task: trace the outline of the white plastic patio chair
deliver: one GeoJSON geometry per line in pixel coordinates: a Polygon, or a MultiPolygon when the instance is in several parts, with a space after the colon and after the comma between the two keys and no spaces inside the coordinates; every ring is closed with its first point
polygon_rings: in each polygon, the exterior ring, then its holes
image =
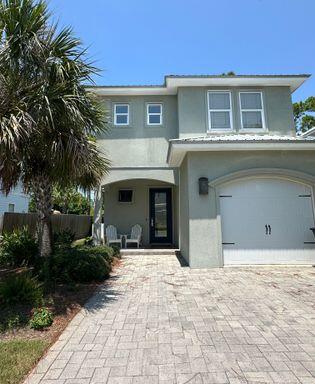
{"type": "Polygon", "coordinates": [[[138,223],[131,228],[131,234],[127,236],[126,241],[126,249],[128,246],[128,244],[136,244],[138,249],[140,246],[141,239],[142,233],[142,228],[138,223]]]}
{"type": "Polygon", "coordinates": [[[117,244],[121,246],[119,247],[122,248],[122,237],[118,238],[116,226],[110,225],[106,227],[105,231],[106,237],[106,241],[107,245],[113,244],[117,244]]]}

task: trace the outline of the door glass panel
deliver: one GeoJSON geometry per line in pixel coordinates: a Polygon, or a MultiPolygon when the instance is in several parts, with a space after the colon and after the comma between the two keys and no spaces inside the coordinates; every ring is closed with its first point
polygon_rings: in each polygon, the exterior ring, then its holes
{"type": "Polygon", "coordinates": [[[166,193],[164,192],[157,192],[156,191],[154,200],[155,218],[155,227],[154,229],[155,233],[155,237],[167,237],[167,204],[166,193]]]}

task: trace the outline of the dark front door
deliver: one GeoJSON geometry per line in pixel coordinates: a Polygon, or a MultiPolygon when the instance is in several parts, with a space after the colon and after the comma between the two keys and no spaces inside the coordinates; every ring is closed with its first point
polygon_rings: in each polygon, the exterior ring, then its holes
{"type": "Polygon", "coordinates": [[[172,192],[171,188],[155,188],[150,190],[150,243],[172,243],[172,192]]]}

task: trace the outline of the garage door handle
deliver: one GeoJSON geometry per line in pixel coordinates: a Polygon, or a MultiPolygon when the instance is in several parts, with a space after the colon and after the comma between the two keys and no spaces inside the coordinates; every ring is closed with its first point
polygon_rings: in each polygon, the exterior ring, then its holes
{"type": "Polygon", "coordinates": [[[268,235],[268,227],[269,226],[265,225],[265,234],[268,235]]]}
{"type": "Polygon", "coordinates": [[[271,227],[272,226],[268,225],[269,233],[270,236],[271,234],[271,227]]]}

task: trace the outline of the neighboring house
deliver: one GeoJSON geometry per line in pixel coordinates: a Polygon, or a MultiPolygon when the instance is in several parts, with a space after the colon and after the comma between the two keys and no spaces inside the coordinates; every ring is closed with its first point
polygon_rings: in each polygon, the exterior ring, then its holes
{"type": "Polygon", "coordinates": [[[15,189],[10,192],[7,196],[0,191],[0,214],[4,213],[5,212],[15,212],[24,213],[28,212],[29,198],[26,194],[24,194],[22,189],[21,186],[17,186],[15,189]]]}
{"type": "Polygon", "coordinates": [[[143,227],[143,246],[170,245],[178,248],[191,267],[215,267],[232,264],[315,264],[315,239],[310,228],[314,226],[315,146],[315,137],[296,136],[293,117],[291,95],[310,75],[247,75],[243,76],[166,76],[164,85],[152,86],[97,86],[91,88],[104,102],[112,117],[110,134],[98,139],[98,146],[105,151],[112,163],[110,173],[105,177],[96,196],[95,219],[95,237],[98,241],[102,237],[100,223],[115,225],[121,235],[130,233],[131,226],[137,223],[143,227]]]}

